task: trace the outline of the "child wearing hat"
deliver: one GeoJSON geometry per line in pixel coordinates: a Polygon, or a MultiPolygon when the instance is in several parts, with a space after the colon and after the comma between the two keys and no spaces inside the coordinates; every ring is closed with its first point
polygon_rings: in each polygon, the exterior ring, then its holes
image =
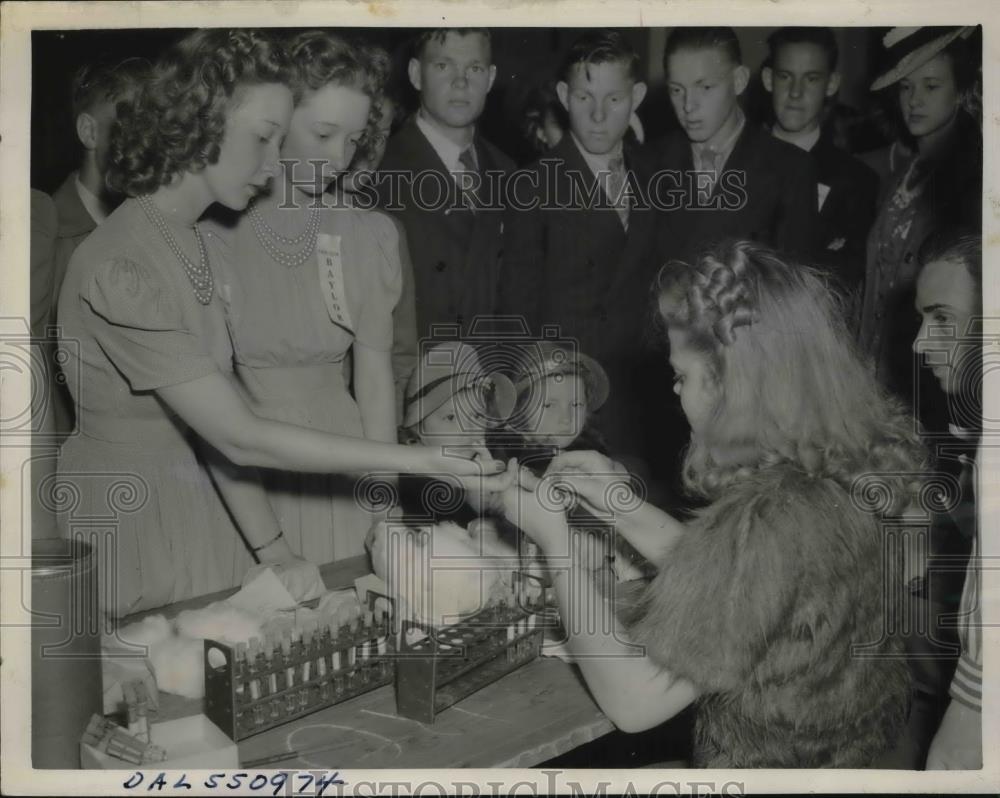
{"type": "Polygon", "coordinates": [[[607,454],[605,441],[592,424],[593,415],[607,401],[609,394],[609,381],[605,371],[598,361],[564,342],[538,341],[518,346],[516,360],[511,369],[511,378],[515,392],[515,404],[505,427],[520,462],[538,474],[543,473],[550,459],[560,452],[571,449],[595,449],[607,454]]]}
{"type": "MultiPolygon", "coordinates": [[[[563,451],[590,450],[608,454],[604,441],[590,421],[609,397],[609,379],[598,361],[563,342],[539,341],[519,346],[520,355],[512,376],[517,399],[506,429],[517,437],[513,446],[501,451],[501,447],[490,447],[498,453],[498,460],[513,457],[539,477],[543,474],[554,457],[563,451]]],[[[644,576],[646,563],[625,539],[615,538],[613,551],[608,551],[608,559],[619,581],[630,581],[644,576]]],[[[596,531],[606,529],[600,521],[577,507],[569,516],[580,526],[596,531]]]]}
{"type": "MultiPolygon", "coordinates": [[[[375,526],[366,542],[376,574],[386,580],[390,593],[406,605],[406,615],[436,626],[480,609],[486,603],[507,595],[511,587],[509,573],[520,565],[516,548],[501,538],[502,531],[510,532],[514,529],[490,517],[494,494],[485,490],[473,491],[441,478],[400,476],[398,512],[375,526]],[[402,535],[398,546],[390,543],[392,534],[402,535]]],[[[440,343],[426,350],[408,382],[403,401],[401,442],[475,450],[478,457],[493,459],[486,448],[487,432],[509,417],[515,402],[514,387],[503,373],[487,373],[473,347],[458,341],[440,343]]]]}
{"type": "MultiPolygon", "coordinates": [[[[501,425],[514,410],[514,387],[506,376],[500,373],[487,373],[473,347],[461,342],[445,342],[426,349],[407,385],[403,402],[403,425],[400,431],[400,442],[447,447],[473,448],[477,456],[489,459],[486,441],[488,431],[501,425]]],[[[479,516],[489,497],[460,489],[454,490],[451,483],[423,478],[404,478],[399,487],[404,513],[432,520],[452,520],[464,526],[479,516]]]]}

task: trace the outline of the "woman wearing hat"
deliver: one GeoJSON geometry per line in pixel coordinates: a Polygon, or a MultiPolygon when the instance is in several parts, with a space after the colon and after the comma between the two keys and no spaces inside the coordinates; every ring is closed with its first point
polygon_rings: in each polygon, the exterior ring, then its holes
{"type": "Polygon", "coordinates": [[[914,367],[910,345],[916,332],[916,319],[912,309],[918,250],[929,234],[942,226],[981,226],[982,138],[978,124],[971,112],[980,63],[969,42],[973,27],[919,28],[894,28],[883,39],[892,67],[872,83],[872,91],[888,90],[898,92],[898,107],[905,130],[904,142],[914,154],[900,163],[886,185],[879,213],[868,238],[865,287],[860,310],[860,341],[865,351],[873,357],[880,381],[903,398],[912,399],[914,367]]]}
{"type": "MultiPolygon", "coordinates": [[[[891,67],[872,84],[873,91],[895,91],[905,132],[904,145],[915,154],[903,160],[890,178],[868,241],[866,281],[860,316],[860,343],[874,360],[878,381],[905,400],[926,429],[946,432],[945,408],[927,370],[918,369],[911,346],[921,322],[913,311],[921,248],[936,232],[951,228],[981,230],[982,136],[973,112],[979,61],[970,42],[974,28],[894,28],[884,39],[891,67]],[[931,398],[917,403],[916,396],[931,398]]],[[[908,661],[915,685],[907,735],[892,755],[892,766],[911,768],[921,766],[947,698],[948,682],[956,660],[937,641],[945,634],[935,619],[956,608],[943,605],[941,591],[927,591],[928,578],[926,572],[914,579],[908,600],[910,616],[932,618],[929,634],[907,636],[908,661]]],[[[928,555],[941,555],[950,543],[937,527],[931,531],[928,555]]]]}

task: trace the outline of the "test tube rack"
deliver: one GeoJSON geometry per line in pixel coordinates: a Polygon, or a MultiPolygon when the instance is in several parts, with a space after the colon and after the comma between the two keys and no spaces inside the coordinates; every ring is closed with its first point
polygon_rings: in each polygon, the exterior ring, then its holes
{"type": "Polygon", "coordinates": [[[370,592],[367,596],[368,609],[359,615],[331,617],[326,624],[313,624],[294,629],[280,639],[266,638],[263,644],[256,638],[234,647],[214,640],[205,640],[205,715],[234,741],[241,740],[393,682],[395,646],[389,619],[384,613],[374,614],[375,602],[381,598],[391,610],[392,599],[370,592]]]}
{"type": "Polygon", "coordinates": [[[535,659],[540,652],[545,629],[559,623],[551,592],[543,578],[530,573],[513,572],[515,590],[509,599],[489,606],[455,624],[437,627],[407,619],[403,619],[396,665],[396,701],[398,715],[425,723],[433,723],[436,715],[457,702],[535,659]],[[537,597],[532,597],[522,588],[530,582],[538,583],[537,597]]]}

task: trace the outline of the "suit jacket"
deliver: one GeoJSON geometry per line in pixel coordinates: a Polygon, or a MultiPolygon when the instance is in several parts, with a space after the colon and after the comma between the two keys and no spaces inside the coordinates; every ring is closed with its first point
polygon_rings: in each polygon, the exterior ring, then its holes
{"type": "MultiPolygon", "coordinates": [[[[433,325],[457,324],[464,335],[476,316],[491,315],[495,312],[497,282],[500,262],[503,215],[500,210],[483,209],[474,213],[466,208],[455,208],[457,189],[454,178],[411,117],[389,141],[380,169],[379,201],[383,208],[397,217],[405,228],[413,270],[418,337],[431,336],[433,325]],[[432,203],[439,186],[447,186],[447,201],[422,208],[415,195],[421,191],[432,203]],[[424,172],[435,173],[435,180],[415,180],[410,178],[424,172]],[[385,179],[390,172],[405,172],[402,179],[385,179]]],[[[494,146],[477,134],[474,145],[481,175],[490,172],[506,175],[514,170],[514,163],[494,146]]]]}
{"type": "Polygon", "coordinates": [[[681,174],[672,179],[659,181],[656,192],[663,212],[656,250],[662,263],[672,259],[690,261],[705,247],[724,239],[749,239],[799,257],[809,257],[814,247],[817,218],[817,183],[813,164],[807,153],[748,123],[737,140],[711,195],[712,207],[698,200],[690,188],[694,167],[690,143],[683,131],[674,131],[656,146],[658,169],[681,174]]]}
{"type": "MultiPolygon", "coordinates": [[[[72,172],[52,196],[57,212],[58,223],[53,264],[53,287],[51,313],[53,321],[58,324],[57,305],[69,262],[76,249],[98,226],[81,201],[75,185],[76,172],[72,172]]],[[[54,423],[58,437],[69,435],[75,426],[75,412],[71,394],[65,385],[56,383],[54,397],[54,423]]]]}
{"type": "Polygon", "coordinates": [[[879,179],[875,171],[850,154],[834,146],[832,138],[824,132],[809,154],[813,161],[820,190],[827,190],[818,218],[816,231],[815,260],[832,274],[848,292],[855,294],[859,292],[864,279],[867,235],[876,216],[879,187],[879,179]]]}
{"type": "MultiPolygon", "coordinates": [[[[505,231],[499,302],[500,313],[524,316],[532,334],[541,335],[543,325],[554,325],[559,337],[573,339],[581,351],[598,360],[608,373],[612,391],[596,422],[614,454],[639,453],[642,433],[636,422],[636,399],[642,388],[641,366],[646,325],[654,317],[650,289],[657,270],[652,248],[655,217],[650,208],[636,203],[629,214],[627,231],[615,210],[604,200],[605,207],[594,207],[582,192],[599,197],[596,178],[571,136],[565,136],[555,148],[511,179],[511,187],[518,206],[509,210],[505,231]],[[518,210],[535,205],[534,210],[518,210]]],[[[648,169],[639,151],[625,150],[630,179],[641,185],[648,176],[648,169]]]]}
{"type": "Polygon", "coordinates": [[[32,188],[30,212],[30,327],[32,336],[36,338],[44,337],[54,315],[54,303],[53,293],[55,244],[58,227],[58,219],[56,207],[50,196],[32,188]]]}

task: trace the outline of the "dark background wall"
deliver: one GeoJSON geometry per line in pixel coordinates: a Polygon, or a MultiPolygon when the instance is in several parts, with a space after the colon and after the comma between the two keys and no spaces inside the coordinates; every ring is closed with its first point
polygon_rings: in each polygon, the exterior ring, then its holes
{"type": "MultiPolygon", "coordinates": [[[[75,165],[80,154],[70,113],[70,82],[78,67],[95,60],[115,62],[134,55],[154,59],[163,49],[187,33],[189,29],[35,31],[32,36],[31,186],[52,192],[75,165]]],[[[530,86],[551,78],[568,46],[585,29],[567,27],[563,28],[500,28],[492,30],[494,59],[499,72],[481,126],[487,136],[522,163],[532,154],[519,136],[520,107],[530,86]]],[[[862,28],[834,29],[841,48],[841,69],[844,79],[839,98],[858,120],[855,150],[869,149],[884,143],[884,132],[871,120],[879,115],[878,106],[867,92],[880,51],[882,29],[862,28]]],[[[662,52],[670,28],[631,28],[624,31],[642,58],[650,87],[648,98],[639,113],[650,138],[661,134],[675,124],[663,84],[662,52]]],[[[395,56],[397,87],[411,107],[415,98],[405,79],[405,65],[414,31],[400,28],[355,28],[340,31],[382,45],[395,56]]],[[[774,28],[737,28],[745,61],[756,74],[746,103],[753,115],[767,112],[757,74],[766,54],[766,37],[774,28]]]]}

